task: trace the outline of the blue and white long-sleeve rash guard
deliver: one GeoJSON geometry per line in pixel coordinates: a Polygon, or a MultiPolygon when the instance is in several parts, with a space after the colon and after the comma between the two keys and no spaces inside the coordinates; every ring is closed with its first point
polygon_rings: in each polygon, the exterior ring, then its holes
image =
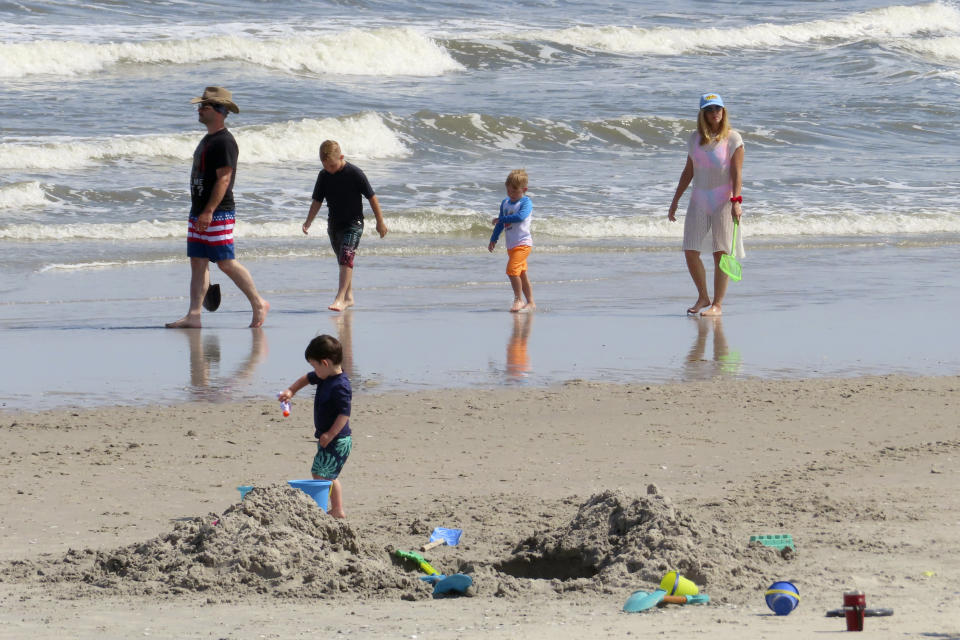
{"type": "Polygon", "coordinates": [[[532,210],[532,202],[529,197],[525,196],[516,201],[512,201],[507,197],[501,202],[498,222],[494,228],[490,242],[495,244],[499,238],[501,232],[505,230],[505,234],[507,249],[511,249],[519,246],[532,246],[531,226],[532,210]]]}

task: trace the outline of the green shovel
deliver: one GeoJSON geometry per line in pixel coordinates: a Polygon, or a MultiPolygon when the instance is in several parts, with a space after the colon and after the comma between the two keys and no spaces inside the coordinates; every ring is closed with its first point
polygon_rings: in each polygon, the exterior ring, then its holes
{"type": "Polygon", "coordinates": [[[731,253],[722,255],[719,262],[719,268],[734,281],[740,281],[742,278],[742,268],[739,262],[735,259],[734,254],[736,250],[736,241],[739,224],[735,220],[734,225],[733,237],[731,249],[731,253]]]}

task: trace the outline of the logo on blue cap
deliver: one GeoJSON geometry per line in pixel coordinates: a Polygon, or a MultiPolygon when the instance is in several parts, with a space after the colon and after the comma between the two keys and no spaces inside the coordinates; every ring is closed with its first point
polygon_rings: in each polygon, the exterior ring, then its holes
{"type": "Polygon", "coordinates": [[[706,93],[701,96],[700,101],[700,109],[712,105],[717,105],[721,107],[724,107],[723,101],[719,95],[714,93],[706,93]]]}

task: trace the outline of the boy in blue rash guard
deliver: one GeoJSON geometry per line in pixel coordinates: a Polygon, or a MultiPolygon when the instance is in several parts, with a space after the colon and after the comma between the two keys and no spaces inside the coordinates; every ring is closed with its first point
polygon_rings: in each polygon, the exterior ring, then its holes
{"type": "Polygon", "coordinates": [[[317,386],[314,404],[315,436],[318,440],[318,446],[311,470],[314,479],[331,481],[330,506],[328,513],[335,518],[345,518],[342,496],[342,488],[338,477],[352,450],[352,440],[349,422],[352,399],[352,391],[349,379],[342,369],[342,346],[336,338],[328,335],[321,335],[312,339],[305,351],[305,358],[314,369],[302,376],[277,396],[279,400],[288,402],[298,391],[309,384],[317,386]]]}
{"type": "Polygon", "coordinates": [[[501,232],[505,231],[509,259],[506,271],[514,293],[514,299],[510,312],[528,312],[536,308],[527,271],[527,260],[532,248],[532,238],[530,230],[532,213],[532,203],[529,197],[525,195],[528,185],[528,175],[524,169],[518,169],[510,172],[505,182],[507,197],[501,202],[499,216],[493,220],[494,228],[488,247],[489,252],[493,252],[501,232]],[[521,295],[526,299],[524,304],[521,295]]]}

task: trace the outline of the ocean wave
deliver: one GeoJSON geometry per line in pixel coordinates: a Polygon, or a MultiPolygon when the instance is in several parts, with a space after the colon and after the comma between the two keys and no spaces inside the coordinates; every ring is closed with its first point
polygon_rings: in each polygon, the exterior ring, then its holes
{"type": "Polygon", "coordinates": [[[722,51],[729,49],[767,49],[819,43],[835,43],[900,38],[923,33],[954,33],[960,30],[960,9],[936,2],[913,6],[894,6],[856,13],[841,18],[786,24],[767,23],[729,28],[652,28],[609,26],[593,27],[581,26],[558,30],[528,31],[511,37],[545,41],[563,45],[620,54],[672,55],[722,51]]]}
{"type": "Polygon", "coordinates": [[[21,182],[0,186],[0,209],[15,208],[22,208],[36,206],[48,206],[51,202],[39,183],[34,181],[21,182]]]}
{"type": "Polygon", "coordinates": [[[918,39],[897,43],[897,47],[926,59],[930,59],[936,62],[945,62],[953,64],[960,63],[960,36],[943,36],[945,37],[918,39]]]}
{"type": "Polygon", "coordinates": [[[695,123],[674,118],[625,116],[598,120],[578,120],[566,121],[543,118],[531,119],[479,113],[445,114],[421,111],[409,119],[396,119],[391,123],[421,144],[458,150],[472,148],[532,151],[557,151],[599,147],[610,150],[611,146],[634,149],[669,147],[682,142],[695,123]]]}
{"type": "MultiPolygon", "coordinates": [[[[866,236],[916,234],[960,233],[960,210],[920,211],[905,213],[877,213],[837,209],[802,213],[788,212],[751,216],[744,219],[743,228],[745,236],[764,237],[866,236]]],[[[584,240],[651,240],[680,238],[683,231],[682,214],[679,222],[670,223],[664,215],[637,214],[621,216],[537,216],[534,221],[534,236],[542,238],[546,244],[584,240]]],[[[0,240],[12,241],[119,240],[136,242],[163,239],[183,239],[186,228],[186,221],[141,220],[133,223],[74,223],[47,225],[23,224],[0,226],[0,240]]],[[[392,235],[487,239],[492,230],[489,215],[473,210],[419,209],[388,216],[386,221],[392,235]]],[[[301,217],[287,221],[237,221],[236,235],[243,239],[302,239],[301,217]]]]}
{"type": "MultiPolygon", "coordinates": [[[[230,128],[240,145],[242,163],[271,163],[318,160],[319,144],[326,138],[337,139],[346,153],[361,159],[370,159],[407,156],[409,151],[397,135],[387,125],[383,118],[374,112],[336,118],[308,119],[263,125],[240,126],[230,128]]],[[[178,161],[189,160],[201,136],[195,133],[62,139],[40,143],[32,141],[0,143],[0,167],[10,169],[75,169],[99,162],[107,162],[123,158],[142,160],[167,158],[178,161]]]]}
{"type": "Polygon", "coordinates": [[[383,28],[370,30],[352,29],[341,33],[291,36],[281,38],[259,39],[241,35],[214,35],[204,38],[106,43],[51,40],[0,43],[0,78],[13,79],[36,75],[74,76],[99,72],[116,65],[144,64],[148,65],[203,64],[215,61],[235,61],[283,71],[318,74],[343,74],[373,76],[436,76],[463,68],[446,50],[430,38],[410,28],[383,28]]]}

